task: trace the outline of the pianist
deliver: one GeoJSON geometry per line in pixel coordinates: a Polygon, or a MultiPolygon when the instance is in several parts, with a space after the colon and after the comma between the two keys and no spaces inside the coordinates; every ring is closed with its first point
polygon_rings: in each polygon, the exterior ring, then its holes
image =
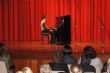
{"type": "Polygon", "coordinates": [[[51,31],[47,28],[46,23],[46,18],[47,17],[43,16],[41,22],[41,29],[42,33],[49,33],[51,31]]]}
{"type": "Polygon", "coordinates": [[[48,29],[46,25],[46,16],[43,16],[41,22],[41,32],[44,33],[48,33],[52,36],[51,37],[50,43],[54,43],[54,42],[55,38],[54,40],[55,35],[53,31],[53,30],[48,29]]]}

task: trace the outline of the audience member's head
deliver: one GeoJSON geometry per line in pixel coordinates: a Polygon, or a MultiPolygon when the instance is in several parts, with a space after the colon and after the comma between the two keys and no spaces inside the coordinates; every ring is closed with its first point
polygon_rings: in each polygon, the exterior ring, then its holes
{"type": "Polygon", "coordinates": [[[82,52],[86,55],[88,55],[86,56],[92,59],[96,58],[97,56],[95,49],[91,46],[87,46],[84,48],[84,52],[82,52]]]}
{"type": "Polygon", "coordinates": [[[41,65],[40,69],[40,73],[51,73],[51,69],[49,65],[47,64],[43,64],[45,65],[41,65]]]}
{"type": "Polygon", "coordinates": [[[74,73],[82,73],[82,68],[78,65],[74,65],[73,63],[70,67],[71,72],[74,73]]]}
{"type": "Polygon", "coordinates": [[[55,52],[54,52],[52,56],[53,58],[53,62],[63,62],[64,58],[64,55],[62,51],[57,51],[55,52]]]}
{"type": "Polygon", "coordinates": [[[33,73],[31,69],[32,68],[26,67],[24,67],[22,71],[24,72],[22,73],[33,73]]]}
{"type": "Polygon", "coordinates": [[[5,43],[0,42],[0,52],[7,52],[7,50],[4,44],[5,43]]]}
{"type": "Polygon", "coordinates": [[[17,73],[33,73],[31,69],[32,68],[27,67],[23,67],[25,68],[21,68],[23,69],[16,72],[17,73]]]}
{"type": "Polygon", "coordinates": [[[4,47],[3,49],[4,45],[1,41],[0,43],[0,53],[4,51],[4,47]]]}
{"type": "Polygon", "coordinates": [[[72,54],[72,49],[69,45],[65,45],[64,48],[63,52],[65,53],[63,54],[72,54]]]}
{"type": "Polygon", "coordinates": [[[84,49],[84,53],[95,52],[95,49],[91,46],[86,46],[84,49]]]}
{"type": "Polygon", "coordinates": [[[5,56],[5,60],[7,56],[6,54],[8,54],[8,53],[3,43],[0,42],[0,56],[2,60],[5,56]]]}

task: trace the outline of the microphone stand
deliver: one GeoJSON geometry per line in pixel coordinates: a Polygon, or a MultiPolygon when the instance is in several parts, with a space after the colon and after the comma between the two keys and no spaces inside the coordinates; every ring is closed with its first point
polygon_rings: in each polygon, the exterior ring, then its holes
{"type": "Polygon", "coordinates": [[[102,36],[101,39],[102,52],[103,54],[104,52],[104,26],[102,20],[102,18],[100,17],[97,18],[100,20],[100,26],[101,32],[100,36],[102,36]]]}
{"type": "MultiPolygon", "coordinates": [[[[106,27],[105,29],[104,25],[102,21],[102,18],[100,17],[97,18],[100,20],[101,28],[102,39],[101,37],[102,41],[102,49],[103,47],[104,48],[104,31],[107,35],[108,33],[109,39],[110,41],[110,32],[107,32],[106,27]]],[[[104,53],[104,49],[103,50],[103,54],[104,53]]]]}
{"type": "Polygon", "coordinates": [[[106,28],[104,26],[101,18],[97,18],[101,20],[100,21],[103,31],[105,31],[106,34],[108,34],[109,38],[110,41],[110,32],[107,32],[106,28]]]}

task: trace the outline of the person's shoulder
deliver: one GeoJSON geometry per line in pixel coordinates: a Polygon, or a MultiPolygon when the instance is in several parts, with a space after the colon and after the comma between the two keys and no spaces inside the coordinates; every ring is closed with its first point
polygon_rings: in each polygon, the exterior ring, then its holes
{"type": "Polygon", "coordinates": [[[100,61],[102,60],[98,57],[95,58],[91,60],[100,61]]]}
{"type": "Polygon", "coordinates": [[[41,24],[45,23],[43,22],[45,21],[41,20],[41,24]]]}

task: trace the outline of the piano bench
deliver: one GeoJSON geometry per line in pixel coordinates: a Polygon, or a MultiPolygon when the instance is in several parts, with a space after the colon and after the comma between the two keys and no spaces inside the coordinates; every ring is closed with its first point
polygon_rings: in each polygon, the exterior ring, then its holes
{"type": "Polygon", "coordinates": [[[48,44],[49,42],[49,33],[41,33],[41,41],[43,44],[45,40],[43,39],[46,38],[48,39],[48,44]]]}

